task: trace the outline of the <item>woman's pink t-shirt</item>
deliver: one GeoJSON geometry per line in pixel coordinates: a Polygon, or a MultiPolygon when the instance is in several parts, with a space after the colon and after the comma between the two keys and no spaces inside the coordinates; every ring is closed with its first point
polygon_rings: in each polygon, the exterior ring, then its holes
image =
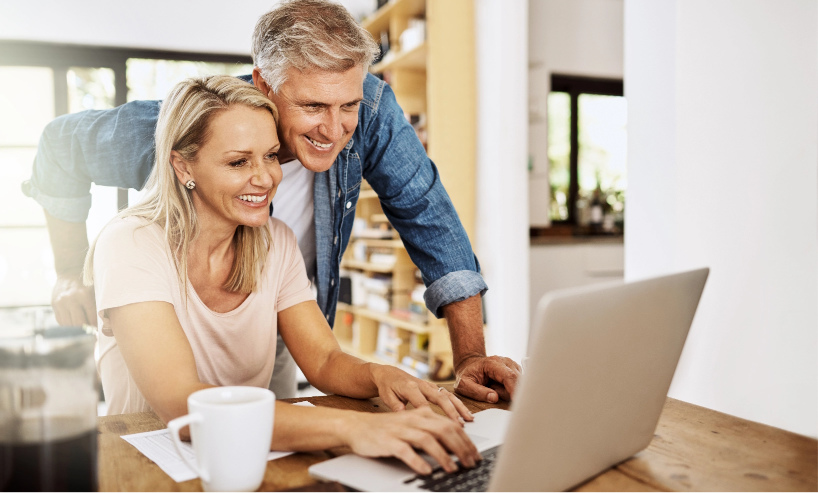
{"type": "Polygon", "coordinates": [[[201,301],[192,285],[187,280],[187,305],[180,287],[175,265],[162,227],[138,218],[114,219],[105,227],[97,240],[94,256],[94,281],[100,329],[96,356],[109,414],[116,414],[148,411],[150,407],[135,384],[121,355],[106,313],[108,309],[141,302],[158,301],[171,303],[193,351],[199,378],[202,382],[218,386],[237,385],[268,387],[272,374],[276,350],[277,312],[314,298],[295,236],[283,222],[273,218],[269,221],[272,243],[259,286],[238,308],[226,313],[215,313],[201,301]]]}

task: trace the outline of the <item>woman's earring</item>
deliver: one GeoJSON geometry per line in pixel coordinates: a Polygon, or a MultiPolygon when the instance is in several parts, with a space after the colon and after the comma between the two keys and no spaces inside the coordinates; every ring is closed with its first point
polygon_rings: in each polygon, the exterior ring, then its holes
{"type": "Polygon", "coordinates": [[[194,181],[193,180],[189,180],[185,183],[185,187],[190,190],[192,190],[194,189],[196,185],[194,181]]]}

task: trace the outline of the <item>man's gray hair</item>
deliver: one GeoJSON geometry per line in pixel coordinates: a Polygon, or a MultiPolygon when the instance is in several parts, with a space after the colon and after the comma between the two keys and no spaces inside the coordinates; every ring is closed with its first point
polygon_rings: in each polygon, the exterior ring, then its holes
{"type": "Polygon", "coordinates": [[[291,67],[301,70],[320,69],[335,72],[343,72],[359,64],[366,72],[379,52],[379,48],[368,31],[362,28],[342,5],[323,0],[285,0],[277,7],[260,18],[254,30],[252,52],[254,63],[269,86],[276,93],[285,81],[287,70],[291,67]]]}

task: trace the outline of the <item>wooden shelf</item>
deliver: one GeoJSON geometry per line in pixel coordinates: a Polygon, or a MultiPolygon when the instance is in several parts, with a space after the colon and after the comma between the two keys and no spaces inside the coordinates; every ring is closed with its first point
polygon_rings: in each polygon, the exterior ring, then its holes
{"type": "Polygon", "coordinates": [[[359,200],[374,199],[378,199],[378,195],[377,194],[374,190],[370,189],[365,189],[367,190],[361,190],[359,194],[359,200]]]}
{"type": "Polygon", "coordinates": [[[395,317],[389,314],[378,312],[362,307],[355,307],[355,313],[357,316],[361,316],[377,320],[408,331],[419,334],[427,334],[431,332],[428,326],[412,322],[395,317]]]}
{"type": "Polygon", "coordinates": [[[394,364],[378,357],[375,353],[364,354],[357,352],[359,351],[354,350],[350,342],[340,339],[335,338],[338,340],[339,345],[343,351],[349,354],[368,362],[379,364],[388,365],[392,365],[394,364]]]}
{"type": "Polygon", "coordinates": [[[340,302],[337,302],[337,310],[348,312],[353,314],[382,322],[387,323],[395,327],[419,334],[427,334],[431,332],[429,325],[409,321],[384,313],[371,310],[365,307],[355,306],[340,302]]]}
{"type": "Polygon", "coordinates": [[[391,0],[372,15],[364,19],[361,24],[363,28],[371,33],[376,40],[379,39],[380,32],[388,30],[392,18],[397,17],[402,17],[406,18],[413,17],[422,17],[426,9],[425,0],[391,0]]]}
{"type": "Polygon", "coordinates": [[[394,264],[380,264],[350,259],[344,259],[341,264],[341,268],[348,269],[353,269],[386,274],[392,273],[394,269],[394,264]]]}
{"type": "Polygon", "coordinates": [[[425,72],[426,68],[427,51],[427,41],[410,50],[396,54],[390,51],[387,55],[386,59],[375,65],[370,68],[371,73],[381,73],[385,71],[396,69],[403,69],[423,71],[425,72]]]}
{"type": "Polygon", "coordinates": [[[355,307],[346,303],[339,301],[338,301],[336,306],[337,310],[352,313],[354,313],[355,307]]]}
{"type": "Polygon", "coordinates": [[[405,248],[403,242],[398,239],[380,239],[370,238],[356,237],[351,240],[353,241],[362,242],[370,247],[387,248],[405,248]]]}

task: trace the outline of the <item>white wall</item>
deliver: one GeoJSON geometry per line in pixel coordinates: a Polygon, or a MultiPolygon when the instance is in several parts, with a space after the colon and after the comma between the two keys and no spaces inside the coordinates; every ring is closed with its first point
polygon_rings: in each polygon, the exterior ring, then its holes
{"type": "Polygon", "coordinates": [[[550,77],[552,73],[613,78],[623,78],[623,0],[537,0],[530,2],[529,13],[529,147],[533,168],[529,175],[530,221],[532,226],[547,226],[550,222],[548,217],[549,201],[548,161],[547,156],[546,98],[550,88],[550,77]]]}
{"type": "Polygon", "coordinates": [[[630,279],[707,265],[712,271],[670,393],[675,398],[811,436],[818,435],[818,168],[818,2],[804,0],[627,0],[625,6],[625,90],[629,106],[629,179],[626,240],[626,278],[630,279]]]}
{"type": "Polygon", "coordinates": [[[477,215],[475,250],[478,254],[489,291],[484,299],[489,329],[486,338],[488,353],[506,356],[520,361],[525,354],[528,331],[529,259],[527,166],[527,94],[528,48],[527,25],[528,1],[507,2],[502,0],[482,0],[475,3],[478,112],[477,215]]]}
{"type": "Polygon", "coordinates": [[[530,248],[530,266],[531,270],[529,300],[530,323],[536,323],[537,304],[546,293],[554,290],[622,280],[624,276],[624,247],[621,242],[598,239],[581,243],[564,243],[532,244],[530,248]]]}
{"type": "MultiPolygon", "coordinates": [[[[0,9],[0,39],[29,40],[108,46],[249,55],[251,34],[256,20],[278,2],[274,0],[245,0],[229,2],[214,0],[198,0],[194,2],[179,0],[143,0],[137,1],[79,0],[66,1],[52,0],[4,0],[0,9]]],[[[341,0],[356,17],[374,10],[377,0],[341,0]]]]}

